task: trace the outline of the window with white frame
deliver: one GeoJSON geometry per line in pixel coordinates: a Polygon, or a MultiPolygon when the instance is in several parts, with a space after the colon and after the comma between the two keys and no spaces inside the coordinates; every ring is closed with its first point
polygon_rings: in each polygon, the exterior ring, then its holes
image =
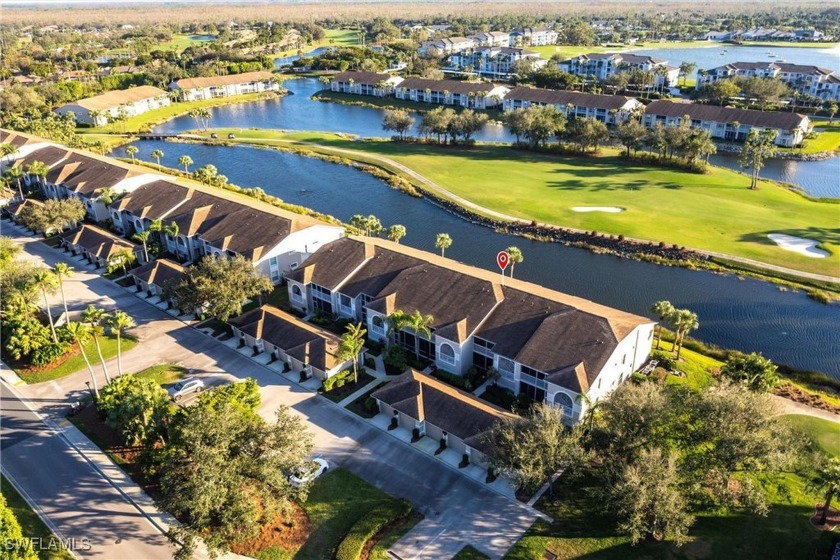
{"type": "Polygon", "coordinates": [[[295,284],[292,288],[292,299],[295,301],[299,302],[303,302],[304,298],[300,287],[296,285],[295,284]]]}
{"type": "Polygon", "coordinates": [[[514,361],[504,357],[500,356],[498,359],[498,370],[502,377],[506,379],[513,380],[514,376],[515,369],[515,365],[514,361]]]}
{"type": "Polygon", "coordinates": [[[385,323],[382,317],[377,315],[371,319],[372,329],[372,333],[379,335],[385,335],[385,323]]]}
{"type": "Polygon", "coordinates": [[[450,344],[446,343],[442,343],[439,348],[440,360],[445,363],[451,365],[455,365],[455,352],[453,348],[450,344]]]}
{"type": "Polygon", "coordinates": [[[272,267],[277,267],[277,258],[276,256],[274,257],[270,257],[269,261],[269,265],[272,267]]]}
{"type": "Polygon", "coordinates": [[[571,397],[565,393],[561,392],[557,392],[554,397],[554,404],[561,407],[565,416],[571,417],[573,412],[573,401],[571,397]]]}

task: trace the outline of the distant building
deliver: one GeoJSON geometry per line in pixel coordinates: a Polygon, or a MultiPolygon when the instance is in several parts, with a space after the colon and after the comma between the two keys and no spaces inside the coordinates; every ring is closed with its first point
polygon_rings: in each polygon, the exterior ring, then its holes
{"type": "Polygon", "coordinates": [[[444,56],[463,51],[478,46],[478,42],[470,38],[462,37],[451,37],[447,38],[437,39],[423,42],[418,50],[420,55],[431,56],[444,56]]]}
{"type": "Polygon", "coordinates": [[[494,32],[483,32],[468,36],[468,39],[471,39],[476,42],[479,46],[488,47],[506,47],[511,45],[511,32],[492,31],[494,32]]]}
{"type": "Polygon", "coordinates": [[[184,101],[190,101],[201,100],[268,91],[279,91],[279,85],[274,79],[272,73],[267,71],[255,71],[246,73],[212,77],[187,78],[174,81],[168,86],[170,90],[179,92],[180,98],[184,101]]]}
{"type": "Polygon", "coordinates": [[[99,95],[78,100],[61,106],[54,111],[61,116],[72,112],[75,116],[77,123],[90,124],[94,126],[102,126],[108,123],[110,119],[118,118],[122,112],[129,117],[141,114],[151,110],[170,105],[170,100],[166,91],[150,86],[140,86],[122,90],[115,90],[99,95]]]}
{"type": "Polygon", "coordinates": [[[521,60],[531,60],[536,68],[541,68],[547,64],[547,60],[541,59],[539,53],[522,48],[502,47],[482,47],[450,55],[449,62],[449,67],[443,70],[450,69],[461,72],[468,68],[474,73],[483,76],[493,78],[509,78],[514,72],[514,64],[521,60]]]}
{"type": "Polygon", "coordinates": [[[528,87],[515,87],[508,92],[503,101],[503,110],[508,111],[527,108],[533,105],[541,106],[550,105],[556,107],[569,118],[593,118],[607,124],[616,124],[627,120],[636,111],[644,106],[635,98],[623,96],[594,94],[571,91],[534,88],[528,87]]]}
{"type": "Polygon", "coordinates": [[[753,77],[779,79],[801,94],[813,96],[822,100],[840,100],[840,75],[829,69],[810,65],[802,65],[780,62],[735,62],[708,70],[704,75],[698,74],[698,88],[720,80],[741,77],[746,78],[753,77]]]}
{"type": "Polygon", "coordinates": [[[421,102],[485,109],[495,106],[500,105],[509,88],[484,82],[467,82],[452,80],[435,80],[419,78],[407,78],[399,84],[395,90],[395,97],[399,99],[421,102]]]}
{"type": "Polygon", "coordinates": [[[511,39],[511,46],[538,46],[553,45],[557,43],[560,35],[552,29],[545,27],[526,27],[514,30],[510,35],[511,39]]]}
{"type": "Polygon", "coordinates": [[[713,138],[735,141],[743,141],[752,129],[764,130],[769,129],[776,130],[778,134],[775,141],[776,145],[790,147],[800,144],[811,127],[808,117],[796,113],[786,112],[749,110],[692,103],[682,103],[664,100],[658,100],[650,103],[646,108],[643,123],[646,127],[651,128],[660,123],[666,126],[679,125],[686,116],[690,119],[692,128],[708,130],[713,138]],[[733,123],[739,123],[739,128],[734,128],[733,123]]]}
{"type": "Polygon", "coordinates": [[[331,91],[344,93],[382,97],[392,94],[396,86],[403,81],[402,77],[384,73],[349,71],[342,72],[331,77],[330,86],[331,91]]]}
{"type": "Polygon", "coordinates": [[[680,69],[668,66],[666,60],[648,56],[620,53],[590,53],[568,59],[558,63],[559,70],[584,78],[592,76],[598,81],[604,81],[610,76],[622,71],[637,69],[654,73],[655,78],[654,87],[675,87],[680,69]]]}

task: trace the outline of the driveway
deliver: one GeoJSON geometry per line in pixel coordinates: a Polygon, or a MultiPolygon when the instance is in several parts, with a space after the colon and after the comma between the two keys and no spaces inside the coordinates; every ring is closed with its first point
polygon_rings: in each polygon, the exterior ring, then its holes
{"type": "MultiPolygon", "coordinates": [[[[177,363],[192,370],[196,376],[213,377],[212,384],[253,376],[261,388],[262,403],[259,412],[270,421],[279,405],[289,406],[303,417],[314,436],[316,451],[391,495],[407,498],[427,518],[394,547],[393,551],[402,558],[449,558],[469,543],[494,558],[501,558],[537,517],[535,510],[501,496],[375,427],[357,416],[302,388],[207,335],[188,326],[104,278],[81,270],[64,285],[69,307],[79,310],[91,303],[110,309],[116,307],[131,314],[139,325],[134,331],[141,343],[122,357],[125,371],[138,371],[152,365],[166,362],[177,363]]],[[[21,392],[46,414],[62,413],[70,397],[82,390],[89,373],[82,371],[56,381],[22,388],[21,392]]],[[[18,237],[29,255],[51,266],[60,261],[69,262],[68,255],[27,237],[18,237]]],[[[110,363],[110,371],[116,372],[116,363],[110,363]]],[[[5,235],[11,232],[4,222],[5,235]]],[[[102,384],[100,368],[95,368],[102,384]]]]}

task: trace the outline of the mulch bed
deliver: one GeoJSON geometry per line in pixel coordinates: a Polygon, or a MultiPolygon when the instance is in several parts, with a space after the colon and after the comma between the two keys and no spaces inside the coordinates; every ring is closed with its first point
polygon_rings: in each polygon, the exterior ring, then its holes
{"type": "Polygon", "coordinates": [[[806,405],[815,408],[829,411],[840,415],[840,407],[834,405],[824,400],[820,395],[808,393],[803,391],[797,387],[788,383],[780,383],[773,391],[774,394],[806,405]]]}
{"type": "Polygon", "coordinates": [[[810,519],[810,523],[817,529],[825,531],[833,531],[840,523],[840,511],[831,506],[829,509],[829,514],[827,517],[825,524],[818,524],[821,517],[823,504],[819,503],[814,505],[815,511],[814,515],[810,519]]]}
{"type": "Polygon", "coordinates": [[[276,546],[285,551],[294,552],[300,549],[309,537],[312,530],[312,524],[306,513],[300,505],[292,502],[290,515],[286,517],[279,512],[273,522],[263,525],[258,536],[252,540],[234,544],[231,548],[232,552],[242,555],[254,557],[259,552],[271,547],[276,546]]]}

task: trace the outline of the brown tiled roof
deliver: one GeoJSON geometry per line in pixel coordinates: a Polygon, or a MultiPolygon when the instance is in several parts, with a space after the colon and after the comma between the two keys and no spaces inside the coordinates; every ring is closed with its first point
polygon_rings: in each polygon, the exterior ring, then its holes
{"type": "Polygon", "coordinates": [[[90,197],[94,196],[99,191],[106,188],[111,188],[124,179],[132,175],[132,171],[123,166],[111,162],[93,158],[76,152],[71,152],[68,158],[51,169],[47,175],[46,180],[54,184],[60,184],[77,193],[90,197]]]}
{"type": "Polygon", "coordinates": [[[190,189],[181,186],[169,181],[157,180],[143,185],[132,191],[126,196],[111,204],[112,209],[129,212],[134,216],[151,220],[163,218],[189,196],[190,189]]]}
{"type": "Polygon", "coordinates": [[[338,357],[340,341],[337,336],[300,320],[296,317],[266,304],[229,321],[231,325],[237,327],[245,333],[280,348],[287,354],[304,363],[326,372],[343,363],[338,357]]]}
{"type": "Polygon", "coordinates": [[[687,115],[691,118],[706,121],[714,121],[722,123],[731,123],[736,121],[744,125],[791,130],[800,126],[807,117],[800,114],[787,112],[750,110],[693,103],[681,103],[664,100],[656,100],[649,104],[644,112],[648,115],[659,115],[674,118],[678,118],[687,115]]]}
{"type": "Polygon", "coordinates": [[[374,252],[367,254],[365,244],[349,238],[342,238],[324,246],[306,260],[301,267],[286,276],[290,279],[302,283],[313,283],[333,291],[342,282],[374,252]]]}
{"type": "Polygon", "coordinates": [[[798,73],[820,75],[818,74],[829,75],[835,72],[826,68],[813,65],[803,65],[788,63],[777,62],[773,64],[779,68],[782,72],[791,73],[798,73]]]}
{"type": "Polygon", "coordinates": [[[339,82],[348,82],[351,80],[358,84],[362,84],[375,85],[392,77],[390,74],[386,73],[367,72],[355,71],[348,71],[346,72],[342,72],[332,76],[332,80],[339,82]]]}
{"type": "Polygon", "coordinates": [[[85,224],[76,229],[60,234],[61,237],[69,243],[75,245],[80,246],[88,252],[100,258],[107,259],[122,250],[126,250],[136,253],[138,250],[138,245],[116,236],[105,230],[95,226],[85,224]]]}
{"type": "Polygon", "coordinates": [[[78,100],[67,104],[68,105],[78,105],[88,110],[105,110],[137,102],[143,100],[167,95],[165,91],[153,86],[140,86],[121,90],[116,90],[95,96],[78,100]]]}
{"type": "Polygon", "coordinates": [[[177,263],[167,259],[156,259],[128,272],[128,273],[147,283],[162,286],[168,283],[180,280],[184,272],[184,267],[177,263]]]}
{"type": "Polygon", "coordinates": [[[253,82],[264,81],[272,78],[272,73],[267,71],[254,71],[245,73],[211,77],[206,77],[186,78],[175,81],[175,84],[182,89],[189,89],[222,86],[253,82]]]}
{"type": "Polygon", "coordinates": [[[515,420],[516,416],[502,409],[415,370],[408,370],[393,381],[372,393],[372,397],[385,403],[419,421],[425,421],[459,438],[469,446],[485,453],[488,451],[484,438],[498,423],[506,419],[515,420]]]}
{"type": "MultiPolygon", "coordinates": [[[[25,209],[31,207],[40,207],[44,206],[44,203],[38,200],[30,198],[21,201],[9,206],[10,213],[14,216],[20,216],[25,209]]],[[[10,193],[15,194],[14,189],[10,193]]]]}
{"type": "Polygon", "coordinates": [[[14,131],[10,131],[0,130],[0,144],[3,144],[7,143],[19,148],[31,142],[37,141],[37,139],[31,136],[14,131]]]}
{"type": "Polygon", "coordinates": [[[17,159],[13,165],[15,167],[24,167],[36,161],[43,163],[49,167],[51,167],[68,157],[72,153],[65,147],[47,146],[36,150],[21,158],[17,159]]]}
{"type": "Polygon", "coordinates": [[[505,95],[505,99],[518,99],[538,103],[558,105],[566,105],[570,103],[576,106],[610,110],[619,110],[626,106],[634,98],[625,96],[595,94],[561,90],[557,90],[526,87],[514,87],[505,95]]]}
{"type": "Polygon", "coordinates": [[[452,80],[437,80],[411,77],[402,81],[397,87],[412,90],[424,90],[429,89],[433,91],[449,91],[450,93],[465,94],[483,92],[489,93],[496,87],[494,84],[483,82],[467,82],[452,80]]]}

